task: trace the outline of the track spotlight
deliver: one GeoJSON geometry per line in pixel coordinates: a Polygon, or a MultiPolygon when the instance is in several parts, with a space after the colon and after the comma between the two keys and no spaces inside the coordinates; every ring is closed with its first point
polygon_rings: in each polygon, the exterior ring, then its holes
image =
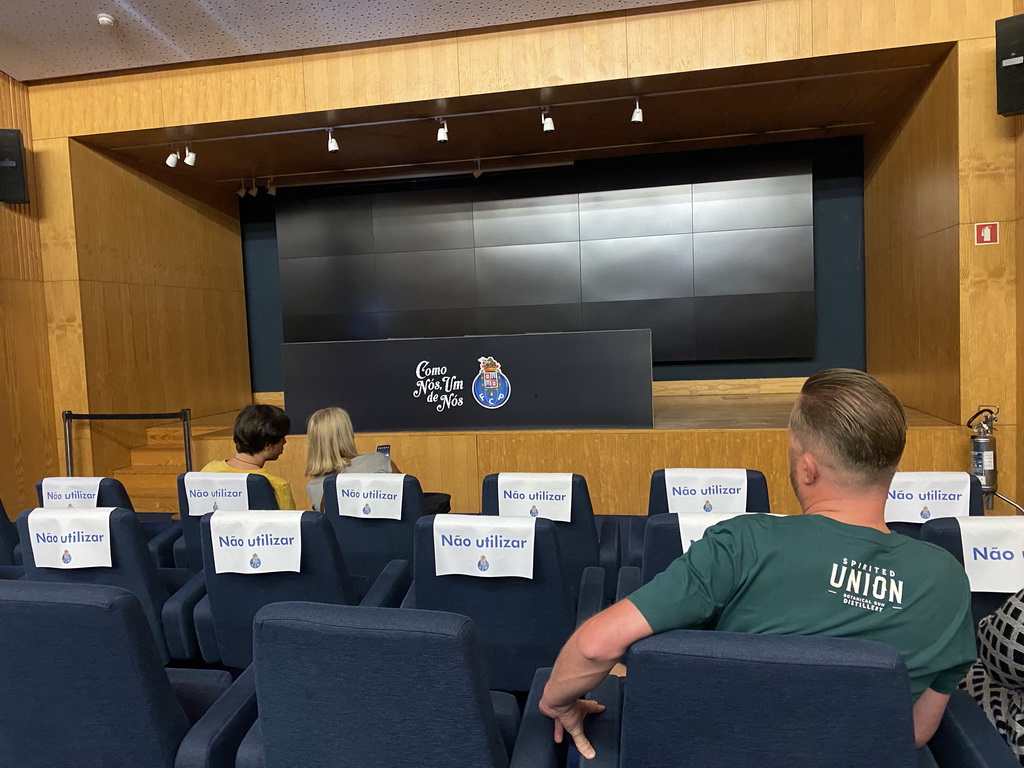
{"type": "Polygon", "coordinates": [[[637,99],[635,108],[632,113],[631,122],[635,124],[643,123],[643,111],[640,106],[637,99]]]}
{"type": "Polygon", "coordinates": [[[553,120],[546,111],[542,111],[541,119],[543,132],[555,132],[555,127],[553,120]]]}
{"type": "Polygon", "coordinates": [[[328,129],[329,138],[327,146],[328,152],[335,153],[339,151],[339,145],[337,141],[333,136],[333,129],[328,129]]]}
{"type": "Polygon", "coordinates": [[[436,139],[438,143],[448,143],[448,132],[446,120],[440,120],[441,124],[437,131],[437,135],[436,139]]]}
{"type": "Polygon", "coordinates": [[[246,194],[247,190],[244,183],[244,178],[240,182],[240,187],[236,190],[236,194],[243,199],[246,194]]]}
{"type": "Polygon", "coordinates": [[[168,167],[173,168],[177,165],[180,158],[180,154],[176,151],[172,151],[166,158],[165,162],[168,167]]]}
{"type": "Polygon", "coordinates": [[[185,164],[191,167],[195,165],[196,161],[196,153],[187,146],[186,145],[186,149],[184,159],[185,164]]]}
{"type": "Polygon", "coordinates": [[[268,195],[272,196],[276,196],[277,190],[276,186],[273,183],[273,177],[267,179],[266,184],[266,190],[268,195]]]}
{"type": "Polygon", "coordinates": [[[254,197],[258,194],[258,190],[255,178],[252,181],[252,185],[248,192],[250,196],[254,197]]]}

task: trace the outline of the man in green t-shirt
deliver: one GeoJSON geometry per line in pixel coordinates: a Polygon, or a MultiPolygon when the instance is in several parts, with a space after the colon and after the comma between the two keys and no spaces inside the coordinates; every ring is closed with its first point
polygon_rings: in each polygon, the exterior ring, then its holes
{"type": "Polygon", "coordinates": [[[571,636],[559,655],[539,706],[554,721],[556,742],[568,731],[584,758],[595,754],[582,729],[586,714],[603,710],[600,704],[579,699],[604,678],[633,642],[658,632],[681,628],[703,628],[737,632],[855,637],[888,643],[901,652],[910,674],[916,744],[922,747],[936,731],[951,692],[976,658],[968,581],[961,565],[943,549],[890,532],[883,521],[887,493],[906,441],[906,417],[898,401],[882,384],[864,372],[830,368],[808,378],[790,414],[789,457],[791,481],[804,515],[783,518],[744,514],[713,526],[664,572],[626,598],[590,619],[571,636]]]}

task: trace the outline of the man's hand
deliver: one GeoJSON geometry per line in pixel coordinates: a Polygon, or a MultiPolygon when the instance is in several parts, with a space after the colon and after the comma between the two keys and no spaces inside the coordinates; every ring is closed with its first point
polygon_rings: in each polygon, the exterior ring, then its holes
{"type": "Polygon", "coordinates": [[[579,752],[586,759],[595,758],[596,752],[585,735],[583,725],[585,717],[589,714],[597,714],[605,710],[605,706],[595,701],[577,699],[567,706],[563,707],[553,707],[549,705],[542,699],[539,706],[541,712],[554,720],[554,742],[562,743],[564,733],[568,733],[572,737],[579,752]]]}

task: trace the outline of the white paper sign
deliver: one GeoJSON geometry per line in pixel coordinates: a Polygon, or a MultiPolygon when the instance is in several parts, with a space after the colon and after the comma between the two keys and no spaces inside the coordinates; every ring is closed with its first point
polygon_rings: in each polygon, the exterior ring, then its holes
{"type": "Polygon", "coordinates": [[[745,469],[665,468],[664,472],[669,513],[679,513],[725,514],[729,517],[745,512],[747,497],[747,478],[745,469]]]}
{"type": "Polygon", "coordinates": [[[68,569],[100,567],[112,567],[109,516],[114,508],[88,508],[56,509],[36,508],[29,514],[28,527],[33,559],[38,567],[68,569]]]}
{"type": "Polygon", "coordinates": [[[977,516],[958,519],[961,532],[964,564],[970,583],[972,592],[1015,593],[1024,587],[1024,519],[1017,517],[998,516],[986,517],[977,516]]]}
{"type": "Polygon", "coordinates": [[[42,496],[44,508],[93,508],[97,505],[100,481],[104,478],[98,477],[47,477],[42,480],[42,496]]]}
{"type": "Polygon", "coordinates": [[[336,476],[336,486],[339,514],[343,516],[370,519],[389,519],[400,520],[402,515],[403,493],[405,474],[365,473],[343,473],[336,476]]]}
{"type": "Polygon", "coordinates": [[[189,516],[201,516],[208,513],[222,510],[231,511],[244,511],[248,509],[247,479],[250,473],[225,473],[187,472],[184,481],[189,516]]]}
{"type": "Polygon", "coordinates": [[[970,474],[964,472],[897,472],[890,486],[885,507],[885,521],[922,523],[929,519],[941,517],[965,517],[969,515],[970,474]]]}
{"type": "Polygon", "coordinates": [[[572,473],[498,473],[498,516],[523,517],[539,517],[560,522],[571,522],[572,473]]]}
{"type": "Polygon", "coordinates": [[[735,517],[745,512],[735,513],[713,511],[709,513],[691,513],[685,512],[677,515],[683,553],[687,552],[691,545],[697,540],[702,538],[707,529],[718,523],[735,517]]]}
{"type": "Polygon", "coordinates": [[[217,510],[210,519],[211,542],[216,573],[254,574],[284,572],[299,572],[301,559],[301,521],[302,511],[288,510],[217,510]]]}
{"type": "Polygon", "coordinates": [[[536,519],[528,517],[502,517],[450,514],[435,516],[433,527],[435,562],[435,574],[439,576],[456,574],[480,577],[510,577],[533,578],[535,527],[536,519]]]}

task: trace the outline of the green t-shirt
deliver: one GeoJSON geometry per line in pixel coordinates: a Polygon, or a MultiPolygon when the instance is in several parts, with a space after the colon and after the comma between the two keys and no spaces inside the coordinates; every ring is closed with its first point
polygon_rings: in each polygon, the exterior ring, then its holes
{"type": "Polygon", "coordinates": [[[976,657],[968,581],[962,566],[944,549],[900,535],[842,523],[820,515],[778,517],[746,513],[712,527],[662,573],[628,597],[656,632],[680,628],[707,628],[733,632],[862,638],[886,643],[900,651],[908,669],[914,700],[928,687],[940,693],[951,693],[976,657]]]}

